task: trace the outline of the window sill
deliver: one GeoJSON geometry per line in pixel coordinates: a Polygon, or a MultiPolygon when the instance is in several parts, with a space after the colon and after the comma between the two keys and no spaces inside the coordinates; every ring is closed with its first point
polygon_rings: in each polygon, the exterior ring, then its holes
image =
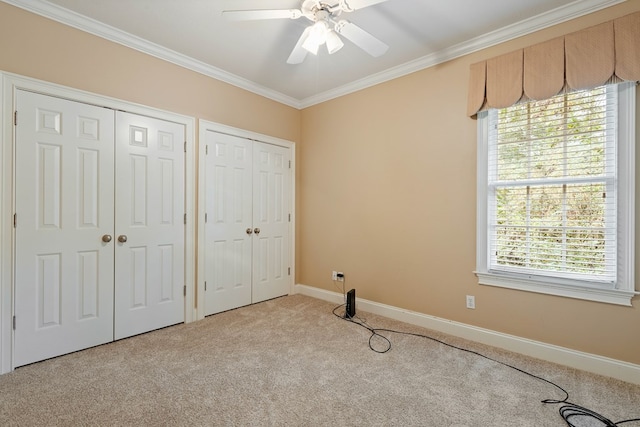
{"type": "Polygon", "coordinates": [[[627,306],[632,306],[631,300],[639,293],[633,291],[613,289],[605,289],[594,287],[562,284],[553,282],[526,278],[509,275],[481,272],[475,272],[479,284],[519,290],[584,300],[613,304],[627,306]]]}

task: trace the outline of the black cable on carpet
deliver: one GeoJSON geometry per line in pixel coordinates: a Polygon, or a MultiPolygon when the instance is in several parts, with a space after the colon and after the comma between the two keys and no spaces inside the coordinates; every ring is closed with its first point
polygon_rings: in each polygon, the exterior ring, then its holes
{"type": "Polygon", "coordinates": [[[635,418],[614,422],[592,410],[573,403],[569,401],[569,394],[564,388],[549,380],[526,371],[509,364],[497,360],[478,352],[453,345],[433,337],[427,335],[382,328],[374,328],[368,325],[362,320],[355,316],[351,318],[344,315],[340,315],[335,312],[346,305],[341,304],[333,309],[333,314],[337,317],[360,326],[368,330],[371,334],[369,338],[369,348],[373,351],[379,353],[385,353],[391,350],[392,344],[390,339],[379,333],[383,332],[411,336],[427,339],[455,349],[461,351],[473,354],[517,371],[535,379],[545,382],[560,390],[564,395],[564,399],[545,399],[541,401],[544,404],[563,404],[559,409],[559,413],[569,427],[581,427],[573,423],[582,420],[587,420],[589,427],[594,425],[590,422],[595,420],[601,423],[605,427],[617,427],[623,424],[633,422],[640,422],[640,418],[635,418]],[[375,349],[372,340],[375,338],[381,339],[385,343],[382,349],[375,349]]]}

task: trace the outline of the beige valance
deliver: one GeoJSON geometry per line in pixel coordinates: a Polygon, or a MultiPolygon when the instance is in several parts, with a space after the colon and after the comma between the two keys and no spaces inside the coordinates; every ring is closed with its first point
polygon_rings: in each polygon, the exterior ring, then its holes
{"type": "Polygon", "coordinates": [[[611,81],[640,81],[640,11],[632,14],[570,34],[494,58],[471,65],[470,72],[468,104],[467,114],[472,117],[479,111],[486,108],[504,108],[514,104],[523,98],[538,100],[550,98],[564,90],[578,90],[596,87],[611,81]]]}

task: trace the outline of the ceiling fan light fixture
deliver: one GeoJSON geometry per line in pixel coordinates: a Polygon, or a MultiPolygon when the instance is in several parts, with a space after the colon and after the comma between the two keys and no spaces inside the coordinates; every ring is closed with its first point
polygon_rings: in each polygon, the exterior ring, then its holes
{"type": "Polygon", "coordinates": [[[327,49],[329,54],[332,54],[340,50],[344,45],[344,44],[340,37],[333,31],[329,31],[326,36],[326,43],[327,49]]]}
{"type": "Polygon", "coordinates": [[[325,43],[327,39],[327,36],[330,31],[326,22],[324,21],[318,21],[312,26],[308,36],[304,42],[302,47],[311,53],[315,55],[317,54],[319,46],[325,43]]]}
{"type": "Polygon", "coordinates": [[[309,52],[315,55],[317,55],[320,44],[314,41],[311,37],[308,37],[302,45],[303,48],[309,52]]]}

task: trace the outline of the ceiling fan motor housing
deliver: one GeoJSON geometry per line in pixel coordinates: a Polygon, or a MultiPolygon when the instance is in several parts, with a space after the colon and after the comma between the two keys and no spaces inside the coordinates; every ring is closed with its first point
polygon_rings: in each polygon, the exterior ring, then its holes
{"type": "Polygon", "coordinates": [[[329,5],[329,4],[314,0],[305,0],[302,5],[301,9],[304,16],[314,22],[325,21],[329,23],[331,19],[337,17],[342,11],[340,3],[333,6],[329,5]]]}

